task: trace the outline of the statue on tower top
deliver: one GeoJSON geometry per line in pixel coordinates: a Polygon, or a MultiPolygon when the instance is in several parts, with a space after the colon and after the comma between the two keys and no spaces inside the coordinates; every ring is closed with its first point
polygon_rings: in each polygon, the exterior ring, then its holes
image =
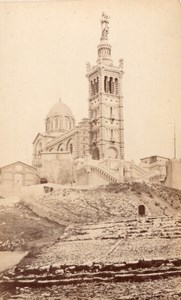
{"type": "Polygon", "coordinates": [[[102,11],[101,26],[102,31],[101,40],[103,39],[107,39],[109,31],[109,21],[110,17],[103,12],[102,11]]]}

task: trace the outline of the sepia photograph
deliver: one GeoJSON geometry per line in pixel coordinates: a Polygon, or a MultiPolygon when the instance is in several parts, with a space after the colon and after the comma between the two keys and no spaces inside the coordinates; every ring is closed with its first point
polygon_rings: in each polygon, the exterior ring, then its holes
{"type": "Polygon", "coordinates": [[[0,276],[0,299],[55,300],[181,300],[181,0],[28,0],[0,0],[0,276]]]}

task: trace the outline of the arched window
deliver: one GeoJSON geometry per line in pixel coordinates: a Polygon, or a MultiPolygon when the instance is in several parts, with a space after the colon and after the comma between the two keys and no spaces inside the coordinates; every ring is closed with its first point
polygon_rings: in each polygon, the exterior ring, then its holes
{"type": "Polygon", "coordinates": [[[118,78],[116,78],[115,81],[115,93],[117,96],[119,91],[118,82],[118,78]]]}
{"type": "Polygon", "coordinates": [[[110,91],[113,95],[114,93],[114,82],[112,77],[111,80],[111,91],[110,91]]]}
{"type": "Polygon", "coordinates": [[[91,96],[95,95],[94,94],[94,84],[92,80],[91,82],[91,96]]]}
{"type": "Polygon", "coordinates": [[[39,155],[40,155],[42,151],[43,147],[41,140],[37,145],[37,152],[36,150],[38,156],[39,155]]]}
{"type": "Polygon", "coordinates": [[[99,93],[99,77],[97,77],[97,93],[99,93]]]}
{"type": "Polygon", "coordinates": [[[64,128],[65,130],[69,130],[70,128],[70,121],[69,117],[65,117],[64,120],[64,128]]]}
{"type": "Polygon", "coordinates": [[[66,147],[66,151],[68,151],[72,154],[74,149],[73,148],[73,140],[71,139],[69,140],[68,141],[66,147]]]}
{"type": "Polygon", "coordinates": [[[97,83],[95,78],[94,80],[94,95],[96,95],[97,89],[97,83]]]}
{"type": "Polygon", "coordinates": [[[73,146],[74,145],[70,144],[70,152],[72,155],[73,151],[73,146]]]}
{"type": "Polygon", "coordinates": [[[53,120],[51,120],[50,127],[51,125],[51,130],[53,130],[53,120]]]}
{"type": "Polygon", "coordinates": [[[114,91],[114,86],[113,79],[114,78],[110,77],[109,84],[109,91],[112,95],[114,91]]]}
{"type": "Polygon", "coordinates": [[[46,126],[46,131],[48,132],[50,129],[50,121],[51,120],[47,119],[46,126]]]}
{"type": "Polygon", "coordinates": [[[54,118],[55,124],[54,122],[55,126],[55,129],[58,129],[59,127],[59,118],[57,117],[54,118]]]}
{"type": "Polygon", "coordinates": [[[63,145],[64,144],[60,143],[57,148],[57,151],[63,151],[63,145]]]}
{"type": "Polygon", "coordinates": [[[144,216],[145,214],[145,206],[143,205],[139,205],[138,209],[138,213],[140,216],[144,216]]]}
{"type": "Polygon", "coordinates": [[[106,75],[104,78],[104,90],[107,94],[108,92],[108,78],[106,75]]]}

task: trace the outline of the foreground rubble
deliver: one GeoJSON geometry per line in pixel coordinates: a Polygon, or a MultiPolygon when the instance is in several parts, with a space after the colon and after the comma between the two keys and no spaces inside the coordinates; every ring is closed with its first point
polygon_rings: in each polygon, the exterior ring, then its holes
{"type": "Polygon", "coordinates": [[[45,286],[43,287],[32,288],[27,286],[25,287],[16,287],[12,288],[9,292],[2,292],[3,300],[19,299],[34,300],[42,300],[46,299],[53,300],[78,300],[88,300],[92,299],[97,300],[151,300],[179,300],[181,297],[181,287],[180,278],[170,278],[168,279],[161,279],[152,281],[138,282],[123,282],[119,283],[111,282],[108,283],[104,282],[94,282],[77,284],[45,286]]]}
{"type": "Polygon", "coordinates": [[[63,265],[55,264],[43,266],[35,266],[37,267],[28,266],[25,268],[17,267],[12,271],[8,271],[2,275],[0,283],[3,286],[30,286],[34,287],[39,286],[43,286],[55,284],[79,284],[82,282],[89,282],[96,281],[111,282],[138,281],[138,282],[163,278],[174,277],[179,277],[181,274],[181,259],[161,259],[146,260],[142,260],[118,263],[116,264],[94,263],[90,265],[63,265]]]}
{"type": "MultiPolygon", "coordinates": [[[[128,282],[147,282],[173,278],[176,280],[181,277],[181,222],[180,218],[168,217],[157,218],[155,217],[146,217],[121,222],[115,222],[70,226],[66,229],[63,236],[52,245],[46,247],[32,258],[31,255],[26,257],[17,267],[10,271],[3,274],[1,278],[0,284],[2,288],[9,289],[15,287],[27,287],[34,288],[61,285],[79,285],[83,283],[88,284],[95,282],[110,284],[128,282]]],[[[181,295],[181,290],[176,293],[171,290],[172,296],[176,297],[181,295]]],[[[159,291],[155,297],[160,297],[159,291]]]]}
{"type": "Polygon", "coordinates": [[[59,226],[66,227],[63,235],[55,235],[40,247],[32,251],[15,267],[0,276],[0,286],[3,296],[3,300],[10,299],[61,299],[79,299],[93,299],[97,300],[128,299],[132,300],[147,299],[181,299],[181,293],[180,279],[181,273],[181,223],[180,210],[181,194],[178,190],[165,189],[157,185],[151,187],[144,184],[122,184],[105,186],[98,189],[94,188],[88,189],[63,188],[46,194],[38,199],[24,199],[19,205],[24,212],[31,211],[33,217],[48,221],[53,226],[51,230],[56,233],[59,226]],[[138,208],[140,204],[147,210],[144,214],[138,214],[138,208]]]}

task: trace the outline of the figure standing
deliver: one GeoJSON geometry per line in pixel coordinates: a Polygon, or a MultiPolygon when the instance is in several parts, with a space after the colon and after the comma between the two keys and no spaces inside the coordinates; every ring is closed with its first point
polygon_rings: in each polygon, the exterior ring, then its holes
{"type": "Polygon", "coordinates": [[[109,19],[110,17],[103,12],[102,15],[101,24],[102,32],[101,39],[107,39],[107,38],[109,31],[109,19]]]}

